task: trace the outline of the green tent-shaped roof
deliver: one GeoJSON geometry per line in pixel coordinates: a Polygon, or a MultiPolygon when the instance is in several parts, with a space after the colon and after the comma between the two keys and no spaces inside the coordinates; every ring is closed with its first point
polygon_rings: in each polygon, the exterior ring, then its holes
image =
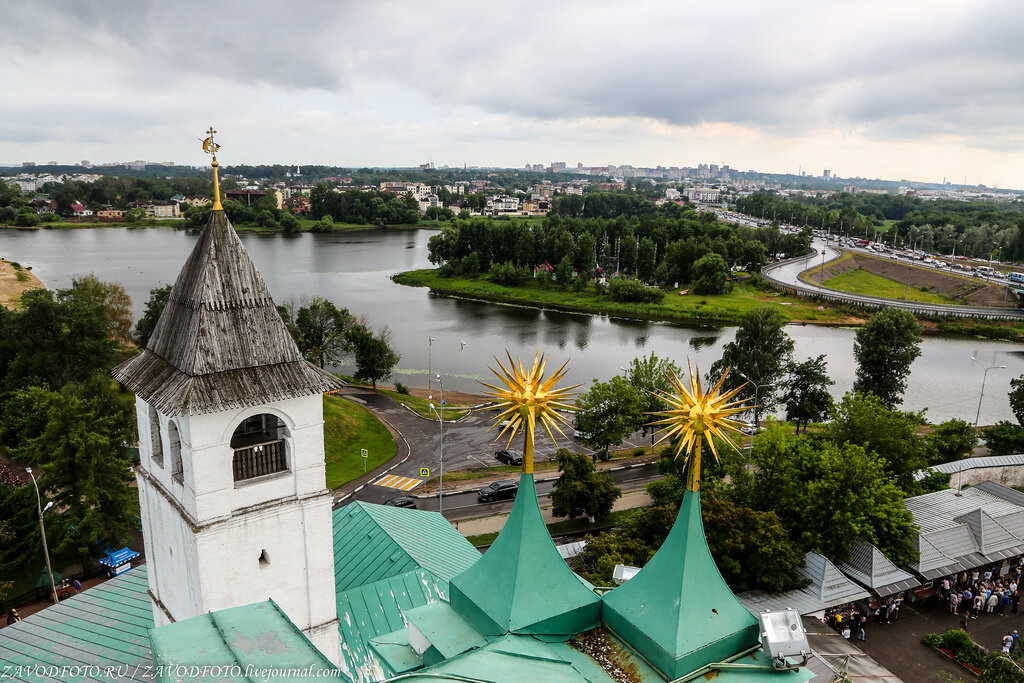
{"type": "Polygon", "coordinates": [[[483,557],[471,567],[451,580],[450,604],[483,635],[496,636],[511,632],[521,633],[570,636],[592,627],[600,621],[600,600],[566,564],[556,549],[540,513],[532,474],[522,474],[512,510],[502,531],[483,557]]]}
{"type": "Polygon", "coordinates": [[[603,622],[672,680],[708,664],[725,660],[759,644],[758,620],[737,600],[722,577],[709,551],[703,530],[698,492],[686,491],[676,522],[661,548],[634,578],[603,596],[603,622]]]}

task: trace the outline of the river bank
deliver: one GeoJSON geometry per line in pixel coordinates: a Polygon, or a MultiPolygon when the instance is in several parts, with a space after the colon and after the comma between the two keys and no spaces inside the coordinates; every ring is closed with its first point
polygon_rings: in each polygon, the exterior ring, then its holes
{"type": "Polygon", "coordinates": [[[16,261],[8,261],[0,258],[0,306],[12,308],[17,306],[23,293],[28,290],[46,287],[40,279],[30,272],[30,268],[23,265],[16,261]]]}
{"type": "MultiPolygon", "coordinates": [[[[719,295],[680,295],[679,291],[668,291],[660,304],[645,304],[618,302],[588,287],[578,292],[537,284],[520,287],[503,287],[484,278],[440,277],[434,268],[397,273],[391,277],[394,282],[408,286],[426,287],[433,293],[449,297],[561,311],[605,315],[630,319],[725,326],[737,324],[745,313],[759,306],[774,305],[791,323],[835,327],[855,327],[864,324],[871,313],[849,305],[840,305],[784,294],[746,282],[738,282],[731,293],[719,295]]],[[[926,333],[951,334],[1012,341],[1024,341],[1024,324],[1010,321],[995,321],[965,318],[937,319],[918,317],[926,333]]]]}

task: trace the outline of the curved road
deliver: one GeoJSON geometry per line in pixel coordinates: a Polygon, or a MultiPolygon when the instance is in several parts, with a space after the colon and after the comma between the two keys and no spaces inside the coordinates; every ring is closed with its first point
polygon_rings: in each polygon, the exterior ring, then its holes
{"type": "Polygon", "coordinates": [[[819,237],[811,241],[814,254],[767,265],[762,270],[762,275],[774,283],[798,295],[856,304],[873,308],[892,307],[900,308],[924,315],[931,315],[1024,320],[1024,311],[1017,309],[952,305],[931,304],[859,295],[832,289],[803,281],[799,277],[800,273],[821,263],[822,251],[825,250],[824,263],[839,258],[841,252],[834,247],[826,245],[819,237]]]}

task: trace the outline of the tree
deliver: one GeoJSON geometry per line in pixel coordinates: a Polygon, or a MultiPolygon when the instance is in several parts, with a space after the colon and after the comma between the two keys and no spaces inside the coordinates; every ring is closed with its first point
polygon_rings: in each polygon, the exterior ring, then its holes
{"type": "Polygon", "coordinates": [[[603,455],[607,454],[609,448],[620,443],[635,431],[642,416],[644,400],[639,391],[619,374],[604,382],[594,381],[588,390],[577,397],[576,404],[576,429],[583,434],[582,441],[592,448],[601,450],[603,455]]]}
{"type": "Polygon", "coordinates": [[[891,407],[900,404],[912,363],[921,353],[919,346],[922,340],[920,326],[912,313],[897,308],[885,308],[856,332],[854,350],[857,367],[854,391],[860,393],[870,392],[881,398],[885,404],[891,407]]]}
{"type": "Polygon", "coordinates": [[[118,546],[136,526],[137,497],[130,485],[132,479],[131,464],[124,454],[126,446],[135,440],[134,404],[129,394],[119,392],[108,377],[98,374],[84,382],[68,384],[58,392],[36,387],[45,420],[42,432],[26,441],[14,452],[19,459],[43,463],[39,486],[62,513],[53,517],[47,528],[53,554],[58,556],[86,558],[97,554],[103,545],[118,546]]]}
{"type": "Polygon", "coordinates": [[[1006,455],[1024,452],[1024,428],[1007,421],[999,421],[994,425],[982,428],[981,433],[987,447],[992,455],[1006,455]]]}
{"type": "Polygon", "coordinates": [[[560,474],[550,494],[553,506],[552,511],[555,516],[574,518],[583,515],[593,518],[604,518],[611,512],[614,502],[622,495],[620,489],[616,487],[608,473],[596,471],[592,459],[584,455],[570,452],[563,448],[556,453],[556,460],[560,474]]]}
{"type": "Polygon", "coordinates": [[[667,404],[655,394],[659,391],[669,393],[672,389],[669,377],[681,375],[681,370],[671,359],[660,359],[652,352],[650,356],[634,358],[626,371],[626,380],[639,392],[641,399],[641,415],[637,428],[642,430],[645,436],[650,432],[652,439],[652,446],[656,428],[649,426],[650,419],[649,414],[667,409],[667,404]]]}
{"type": "Polygon", "coordinates": [[[115,358],[115,345],[111,338],[106,310],[103,305],[81,296],[75,296],[71,290],[58,290],[33,289],[22,294],[22,311],[4,311],[0,316],[0,389],[13,390],[31,384],[37,385],[46,384],[53,389],[58,389],[71,382],[84,379],[98,369],[109,370],[115,358]]]}
{"type": "Polygon", "coordinates": [[[884,469],[897,486],[908,496],[918,494],[918,489],[914,474],[926,465],[926,443],[915,432],[924,422],[923,414],[900,411],[889,407],[876,396],[847,393],[835,408],[832,422],[824,429],[824,437],[837,445],[847,443],[859,446],[882,459],[884,469]]]}
{"type": "Polygon", "coordinates": [[[141,349],[145,349],[168,300],[173,285],[165,285],[167,286],[150,289],[150,297],[146,304],[142,317],[137,321],[134,330],[134,335],[136,343],[141,349]]]}
{"type": "Polygon", "coordinates": [[[729,461],[729,476],[716,491],[737,504],[757,510],[774,511],[791,539],[804,551],[816,550],[837,562],[848,561],[853,545],[859,540],[874,544],[898,565],[908,564],[916,557],[914,542],[917,532],[911,515],[903,504],[904,492],[893,482],[882,457],[857,445],[795,436],[782,426],[772,425],[755,440],[749,463],[737,458],[729,461]]]}
{"type": "Polygon", "coordinates": [[[283,230],[286,234],[293,234],[301,231],[301,225],[298,219],[292,214],[286,211],[282,216],[280,223],[283,230]]]}
{"type": "Polygon", "coordinates": [[[111,338],[123,343],[128,343],[131,339],[132,318],[131,303],[131,298],[121,283],[100,281],[93,273],[73,279],[70,291],[73,296],[81,297],[89,303],[102,306],[106,311],[111,338]]]}
{"type": "Polygon", "coordinates": [[[693,267],[693,289],[695,294],[720,294],[724,290],[729,270],[725,260],[717,253],[708,253],[697,260],[693,267]]]}
{"type": "Polygon", "coordinates": [[[573,271],[572,260],[570,256],[566,255],[561,260],[556,267],[555,271],[556,279],[564,288],[568,288],[573,279],[573,271]]]}
{"type": "Polygon", "coordinates": [[[827,419],[832,410],[833,400],[827,388],[835,383],[827,374],[825,356],[820,354],[817,358],[809,358],[801,363],[790,365],[788,378],[782,384],[783,394],[780,400],[786,409],[786,419],[795,422],[798,434],[802,424],[806,433],[806,425],[811,422],[821,422],[827,419]]]}
{"type": "Polygon", "coordinates": [[[305,357],[322,368],[329,364],[333,365],[338,364],[345,355],[353,349],[346,333],[352,317],[346,308],[339,308],[329,301],[321,297],[314,297],[307,306],[300,307],[295,317],[295,328],[299,333],[298,344],[305,357]]]}
{"type": "Polygon", "coordinates": [[[641,280],[648,283],[653,280],[656,264],[656,246],[653,240],[648,237],[643,237],[639,242],[636,260],[636,269],[637,277],[641,280]]]}
{"type": "Polygon", "coordinates": [[[768,261],[768,254],[767,249],[762,242],[755,240],[749,240],[744,243],[742,253],[742,262],[747,271],[751,273],[757,273],[768,261]]]}
{"type": "Polygon", "coordinates": [[[1020,425],[1024,427],[1024,375],[1010,380],[1011,389],[1009,393],[1009,402],[1012,410],[1020,425]]]}
{"type": "Polygon", "coordinates": [[[751,382],[747,389],[747,396],[754,399],[756,385],[757,404],[753,408],[755,422],[758,426],[761,409],[770,409],[775,403],[775,390],[791,360],[794,343],[785,330],[786,319],[776,309],[760,307],[744,315],[733,341],[724,346],[722,357],[711,366],[709,376],[717,380],[728,368],[732,368],[722,385],[724,389],[732,389],[751,382]]]}
{"type": "Polygon", "coordinates": [[[925,439],[927,450],[928,466],[937,465],[962,459],[970,456],[977,441],[977,432],[971,423],[957,419],[952,419],[939,424],[925,439]]]}
{"type": "Polygon", "coordinates": [[[377,381],[387,379],[392,373],[400,358],[399,354],[393,350],[390,344],[390,330],[386,327],[379,328],[376,336],[364,322],[350,325],[347,337],[353,348],[357,370],[354,378],[360,381],[371,381],[375,390],[377,381]]]}
{"type": "Polygon", "coordinates": [[[782,592],[806,585],[807,581],[797,571],[804,561],[804,554],[788,537],[786,531],[774,511],[759,511],[737,505],[723,497],[710,494],[702,497],[701,512],[708,546],[723,577],[735,593],[755,589],[776,592],[782,592]]]}

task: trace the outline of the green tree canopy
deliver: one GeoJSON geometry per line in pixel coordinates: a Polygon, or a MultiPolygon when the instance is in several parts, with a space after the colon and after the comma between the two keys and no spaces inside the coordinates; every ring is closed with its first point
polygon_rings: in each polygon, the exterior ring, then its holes
{"type": "Polygon", "coordinates": [[[375,335],[364,322],[350,325],[348,333],[348,340],[352,345],[354,351],[356,370],[355,378],[360,381],[370,381],[375,389],[378,381],[387,379],[392,373],[400,358],[399,354],[390,346],[390,330],[386,327],[381,327],[375,335]]]}
{"type": "Polygon", "coordinates": [[[352,345],[346,334],[353,318],[347,309],[338,307],[333,303],[321,297],[314,297],[308,304],[299,308],[294,318],[294,328],[298,333],[297,345],[307,359],[322,368],[329,364],[338,364],[346,354],[352,350],[352,345]]]}
{"type": "Polygon", "coordinates": [[[622,495],[620,489],[616,487],[608,473],[596,471],[591,458],[582,454],[572,453],[562,447],[556,454],[556,460],[560,474],[550,494],[553,506],[552,511],[555,516],[574,518],[584,515],[593,518],[604,518],[611,512],[614,502],[622,495]]]}
{"type": "Polygon", "coordinates": [[[642,393],[619,374],[604,382],[600,382],[595,379],[587,391],[578,396],[576,402],[576,429],[583,434],[582,440],[589,446],[606,454],[609,448],[620,443],[635,431],[643,416],[642,412],[645,404],[642,393]]]}
{"type": "Polygon", "coordinates": [[[693,267],[693,289],[695,294],[721,294],[725,288],[729,270],[728,265],[722,256],[716,253],[707,253],[697,260],[693,267]]]}
{"type": "Polygon", "coordinates": [[[783,391],[781,401],[786,410],[786,419],[795,423],[798,433],[802,424],[806,433],[807,423],[824,422],[832,412],[833,401],[828,389],[834,382],[827,374],[825,356],[821,355],[816,358],[809,358],[803,362],[791,364],[787,378],[780,384],[783,391]]]}
{"type": "Polygon", "coordinates": [[[146,304],[142,317],[137,321],[134,330],[134,335],[136,343],[141,349],[145,349],[168,300],[172,285],[150,289],[150,297],[146,304]]]}
{"type": "Polygon", "coordinates": [[[760,307],[744,315],[734,340],[724,347],[722,357],[710,367],[709,377],[716,381],[727,369],[732,368],[723,384],[723,388],[729,390],[750,382],[741,397],[745,397],[754,403],[756,385],[756,405],[753,409],[755,420],[758,425],[761,411],[775,406],[775,391],[782,383],[787,368],[791,360],[794,343],[785,330],[786,319],[777,310],[767,307],[760,307]]]}
{"type": "Polygon", "coordinates": [[[971,456],[978,438],[976,430],[971,423],[958,419],[952,419],[939,424],[926,438],[928,466],[936,465],[963,459],[971,456]]]}
{"type": "Polygon", "coordinates": [[[1020,425],[1024,428],[1024,375],[1010,380],[1011,389],[1008,396],[1011,408],[1020,425]]]}
{"type": "Polygon", "coordinates": [[[889,406],[895,406],[901,403],[912,363],[922,353],[919,347],[922,340],[920,326],[912,313],[897,308],[886,308],[877,314],[866,324],[859,329],[855,336],[854,351],[857,367],[854,391],[861,393],[873,393],[889,406]]]}
{"type": "Polygon", "coordinates": [[[626,379],[639,393],[642,400],[641,415],[637,428],[643,431],[643,435],[652,434],[652,440],[656,428],[649,426],[650,421],[656,419],[649,414],[667,409],[667,404],[654,393],[659,392],[671,393],[672,387],[669,376],[678,376],[683,373],[672,360],[659,358],[652,352],[649,356],[634,358],[626,371],[626,379]]]}

